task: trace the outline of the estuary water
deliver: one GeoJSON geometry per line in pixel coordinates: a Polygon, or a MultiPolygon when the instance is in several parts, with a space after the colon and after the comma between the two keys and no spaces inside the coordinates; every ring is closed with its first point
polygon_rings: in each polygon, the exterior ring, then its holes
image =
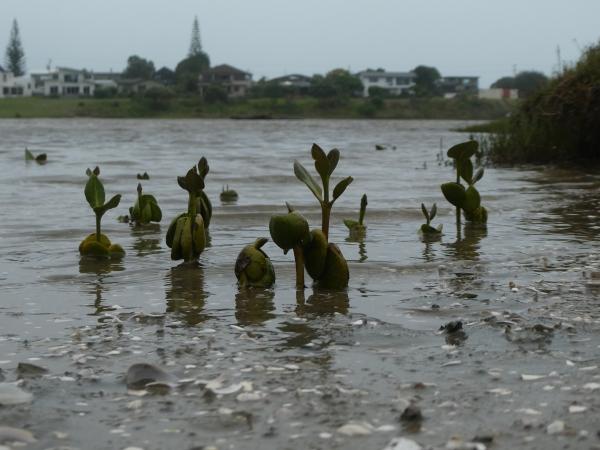
{"type": "Polygon", "coordinates": [[[466,124],[448,121],[371,121],[77,120],[3,120],[0,128],[0,445],[16,440],[3,426],[30,431],[35,439],[26,448],[142,449],[393,449],[392,439],[402,437],[426,448],[594,448],[600,445],[598,415],[600,408],[600,175],[594,170],[487,168],[478,188],[490,217],[486,228],[464,226],[457,235],[453,208],[442,198],[440,183],[454,180],[454,169],[438,154],[469,136],[452,130],[466,124]],[[275,266],[277,285],[271,290],[238,291],[233,270],[238,251],[258,237],[269,237],[269,216],[284,213],[286,200],[318,228],[321,213],[311,192],[293,176],[293,162],[296,158],[314,173],[309,147],[315,142],[325,149],[340,148],[341,158],[333,178],[353,176],[355,180],[334,206],[330,236],[349,261],[350,283],[347,292],[295,291],[293,257],[269,242],[264,248],[275,266]],[[204,155],[211,165],[205,189],[214,206],[209,246],[195,266],[172,261],[164,238],[170,219],[186,209],[187,195],[175,181],[204,155]],[[101,263],[81,260],[76,247],[94,228],[94,217],[84,197],[85,169],[99,165],[107,196],[122,193],[121,205],[103,217],[103,232],[128,252],[122,261],[101,263]],[[136,200],[137,173],[149,172],[150,180],[142,181],[144,192],[155,195],[163,212],[162,224],[138,228],[117,221],[136,200]],[[135,363],[152,363],[168,374],[171,388],[132,390],[124,383],[128,368],[135,363]],[[423,242],[416,232],[423,222],[420,203],[439,206],[433,225],[443,224],[444,236],[437,242],[423,242]],[[368,194],[366,238],[351,240],[342,220],[357,217],[362,193],[368,194]],[[225,184],[240,194],[237,203],[221,204],[218,195],[225,184]],[[47,165],[23,161],[26,146],[35,154],[48,153],[47,165]],[[11,406],[8,392],[15,387],[33,397],[11,406]],[[451,334],[440,328],[450,322],[461,329],[451,334]]]}

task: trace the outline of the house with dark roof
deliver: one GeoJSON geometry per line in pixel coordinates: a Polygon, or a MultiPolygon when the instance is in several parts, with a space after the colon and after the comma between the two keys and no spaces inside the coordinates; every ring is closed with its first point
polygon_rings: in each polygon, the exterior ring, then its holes
{"type": "Polygon", "coordinates": [[[410,93],[415,85],[416,75],[414,72],[389,72],[382,69],[374,70],[368,70],[370,69],[358,73],[355,75],[359,78],[363,85],[363,97],[369,97],[369,88],[374,87],[380,88],[386,90],[389,94],[398,95],[410,93]]]}
{"type": "Polygon", "coordinates": [[[32,94],[32,85],[30,77],[26,76],[15,77],[13,73],[4,69],[1,65],[0,67],[0,98],[14,97],[31,96],[32,94]]]}
{"type": "Polygon", "coordinates": [[[479,76],[444,76],[438,80],[438,86],[442,94],[446,97],[452,97],[461,94],[468,94],[477,95],[479,90],[478,83],[479,76]]]}
{"type": "Polygon", "coordinates": [[[199,75],[199,88],[201,93],[204,93],[207,88],[211,86],[219,86],[224,89],[229,97],[233,98],[246,96],[252,85],[252,74],[236,68],[227,64],[222,64],[206,70],[199,75]]]}

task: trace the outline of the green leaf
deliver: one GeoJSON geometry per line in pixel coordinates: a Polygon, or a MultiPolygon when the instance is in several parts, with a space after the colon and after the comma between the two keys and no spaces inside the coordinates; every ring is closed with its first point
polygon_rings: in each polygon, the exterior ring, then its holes
{"type": "Polygon", "coordinates": [[[470,159],[466,158],[467,159],[463,159],[457,160],[458,172],[461,178],[468,184],[472,184],[473,169],[473,165],[470,159]]]}
{"type": "Polygon", "coordinates": [[[180,187],[185,190],[189,190],[187,185],[186,182],[186,178],[184,177],[178,176],[177,179],[177,181],[180,187]]]}
{"type": "Polygon", "coordinates": [[[480,167],[475,173],[472,179],[472,184],[474,184],[480,180],[483,176],[484,175],[484,171],[483,167],[480,167]]]}
{"type": "Polygon", "coordinates": [[[359,223],[362,225],[364,221],[364,217],[366,212],[366,208],[368,203],[366,194],[363,194],[362,198],[361,199],[361,203],[359,215],[359,223]]]}
{"type": "Polygon", "coordinates": [[[188,191],[191,192],[197,193],[203,189],[205,185],[202,177],[198,173],[195,166],[190,169],[187,173],[185,177],[185,183],[188,187],[188,191]]]}
{"type": "Polygon", "coordinates": [[[351,176],[350,176],[341,180],[335,187],[333,191],[333,199],[334,201],[341,196],[348,186],[352,183],[353,179],[351,176]]]}
{"type": "Polygon", "coordinates": [[[431,221],[435,218],[435,217],[437,213],[437,208],[436,203],[434,203],[429,213],[430,222],[431,221]]]}
{"type": "Polygon", "coordinates": [[[473,211],[479,208],[481,202],[480,195],[476,188],[474,186],[470,186],[466,189],[463,209],[466,211],[473,211]]]}
{"type": "Polygon", "coordinates": [[[421,203],[421,209],[428,223],[431,221],[429,213],[427,209],[423,203],[421,203]]]}
{"type": "Polygon", "coordinates": [[[156,202],[150,201],[148,204],[150,205],[152,213],[151,214],[151,220],[155,222],[160,222],[162,219],[162,212],[160,208],[156,202]]]}
{"type": "Polygon", "coordinates": [[[478,148],[478,142],[474,140],[464,142],[456,145],[450,148],[447,153],[448,157],[458,160],[469,158],[477,152],[478,148]]]}
{"type": "Polygon", "coordinates": [[[209,166],[206,158],[202,157],[199,161],[198,166],[198,173],[203,180],[206,177],[209,172],[209,166]]]}
{"type": "Polygon", "coordinates": [[[99,166],[96,166],[93,171],[92,173],[97,176],[101,175],[100,174],[100,171],[99,166]]]}
{"type": "Polygon", "coordinates": [[[330,168],[329,161],[325,153],[317,144],[313,144],[311,151],[311,155],[315,162],[315,167],[322,180],[323,180],[324,185],[327,181],[330,173],[330,168]]]}
{"type": "Polygon", "coordinates": [[[122,195],[118,194],[114,196],[105,204],[103,206],[104,211],[106,211],[115,208],[119,205],[121,198],[121,196],[122,195]]]}
{"type": "Polygon", "coordinates": [[[351,230],[357,226],[358,224],[359,226],[359,222],[349,219],[344,219],[343,222],[348,229],[351,230]]]}
{"type": "Polygon", "coordinates": [[[96,175],[92,173],[87,182],[84,190],[85,196],[91,208],[93,209],[101,207],[104,203],[105,199],[105,194],[103,185],[96,175]]]}
{"type": "Polygon", "coordinates": [[[314,179],[302,165],[296,160],[294,163],[294,173],[297,178],[304,183],[320,202],[322,202],[322,192],[321,188],[314,179]]]}
{"type": "Polygon", "coordinates": [[[86,170],[86,174],[88,177],[92,175],[92,171],[88,168],[86,170]]]}
{"type": "Polygon", "coordinates": [[[25,149],[25,159],[28,160],[34,160],[35,158],[33,154],[27,149],[25,149]]]}
{"type": "Polygon", "coordinates": [[[337,166],[340,157],[340,153],[338,149],[333,149],[328,153],[327,157],[329,161],[329,174],[331,175],[337,166]]]}
{"type": "Polygon", "coordinates": [[[448,201],[453,205],[457,207],[462,208],[465,200],[465,187],[455,182],[449,182],[441,185],[441,189],[443,194],[448,201]]]}

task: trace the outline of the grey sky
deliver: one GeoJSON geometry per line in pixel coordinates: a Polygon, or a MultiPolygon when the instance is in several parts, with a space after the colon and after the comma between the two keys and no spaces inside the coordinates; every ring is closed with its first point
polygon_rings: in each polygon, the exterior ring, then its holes
{"type": "Polygon", "coordinates": [[[600,0],[390,0],[95,0],[1,0],[3,13],[0,22],[0,49],[4,49],[8,39],[12,18],[16,17],[19,23],[29,69],[43,69],[50,58],[53,64],[99,70],[123,70],[128,55],[135,54],[153,60],[157,68],[165,65],[172,68],[186,55],[194,14],[199,17],[204,50],[210,55],[212,64],[227,63],[252,72],[255,79],[291,73],[323,73],[339,66],[353,71],[381,67],[390,70],[409,70],[420,64],[436,66],[444,75],[480,75],[482,86],[487,86],[500,76],[512,74],[514,64],[518,70],[534,69],[550,74],[557,66],[556,46],[560,46],[563,61],[574,61],[580,55],[579,48],[599,40],[600,0]]]}

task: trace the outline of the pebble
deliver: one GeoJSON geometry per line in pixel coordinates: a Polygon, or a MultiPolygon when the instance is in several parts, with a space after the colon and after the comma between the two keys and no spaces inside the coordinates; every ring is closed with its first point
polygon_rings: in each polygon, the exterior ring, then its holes
{"type": "Polygon", "coordinates": [[[595,390],[600,389],[600,383],[591,382],[584,385],[583,388],[587,390],[595,390]]]}
{"type": "Polygon", "coordinates": [[[524,381],[534,381],[545,378],[547,376],[545,375],[536,375],[526,374],[522,374],[520,378],[524,381]]]}
{"type": "Polygon", "coordinates": [[[31,402],[33,398],[32,394],[24,391],[15,385],[10,383],[0,383],[0,405],[13,405],[31,402]]]}
{"type": "Polygon", "coordinates": [[[32,443],[36,441],[32,433],[27,430],[5,426],[0,426],[0,443],[11,443],[15,442],[24,443],[32,443]]]}
{"type": "Polygon", "coordinates": [[[366,422],[351,421],[344,425],[338,428],[337,431],[340,434],[348,436],[364,436],[372,434],[373,429],[372,425],[366,422]]]}
{"type": "Polygon", "coordinates": [[[548,434],[552,435],[554,434],[558,434],[563,432],[565,428],[565,425],[563,421],[557,420],[547,426],[546,430],[548,434]]]}
{"type": "Polygon", "coordinates": [[[386,446],[383,450],[422,450],[422,447],[416,442],[412,440],[403,437],[399,437],[391,440],[386,446]]]}
{"type": "Polygon", "coordinates": [[[40,366],[34,364],[21,362],[17,366],[17,373],[19,378],[33,378],[41,376],[47,373],[48,370],[40,366]]]}
{"type": "Polygon", "coordinates": [[[570,406],[569,407],[569,412],[572,413],[581,413],[586,411],[587,409],[587,407],[579,405],[572,405],[570,406]]]}
{"type": "Polygon", "coordinates": [[[451,438],[446,444],[446,449],[453,450],[486,450],[487,446],[482,443],[478,442],[466,442],[458,438],[451,438]]]}
{"type": "Polygon", "coordinates": [[[400,421],[408,423],[409,422],[420,422],[423,420],[423,416],[421,410],[417,405],[411,405],[405,408],[400,417],[400,421]]]}
{"type": "Polygon", "coordinates": [[[145,363],[138,363],[129,367],[126,377],[126,384],[129,389],[138,390],[142,389],[151,383],[168,383],[172,381],[171,376],[161,369],[153,365],[145,363]]]}

